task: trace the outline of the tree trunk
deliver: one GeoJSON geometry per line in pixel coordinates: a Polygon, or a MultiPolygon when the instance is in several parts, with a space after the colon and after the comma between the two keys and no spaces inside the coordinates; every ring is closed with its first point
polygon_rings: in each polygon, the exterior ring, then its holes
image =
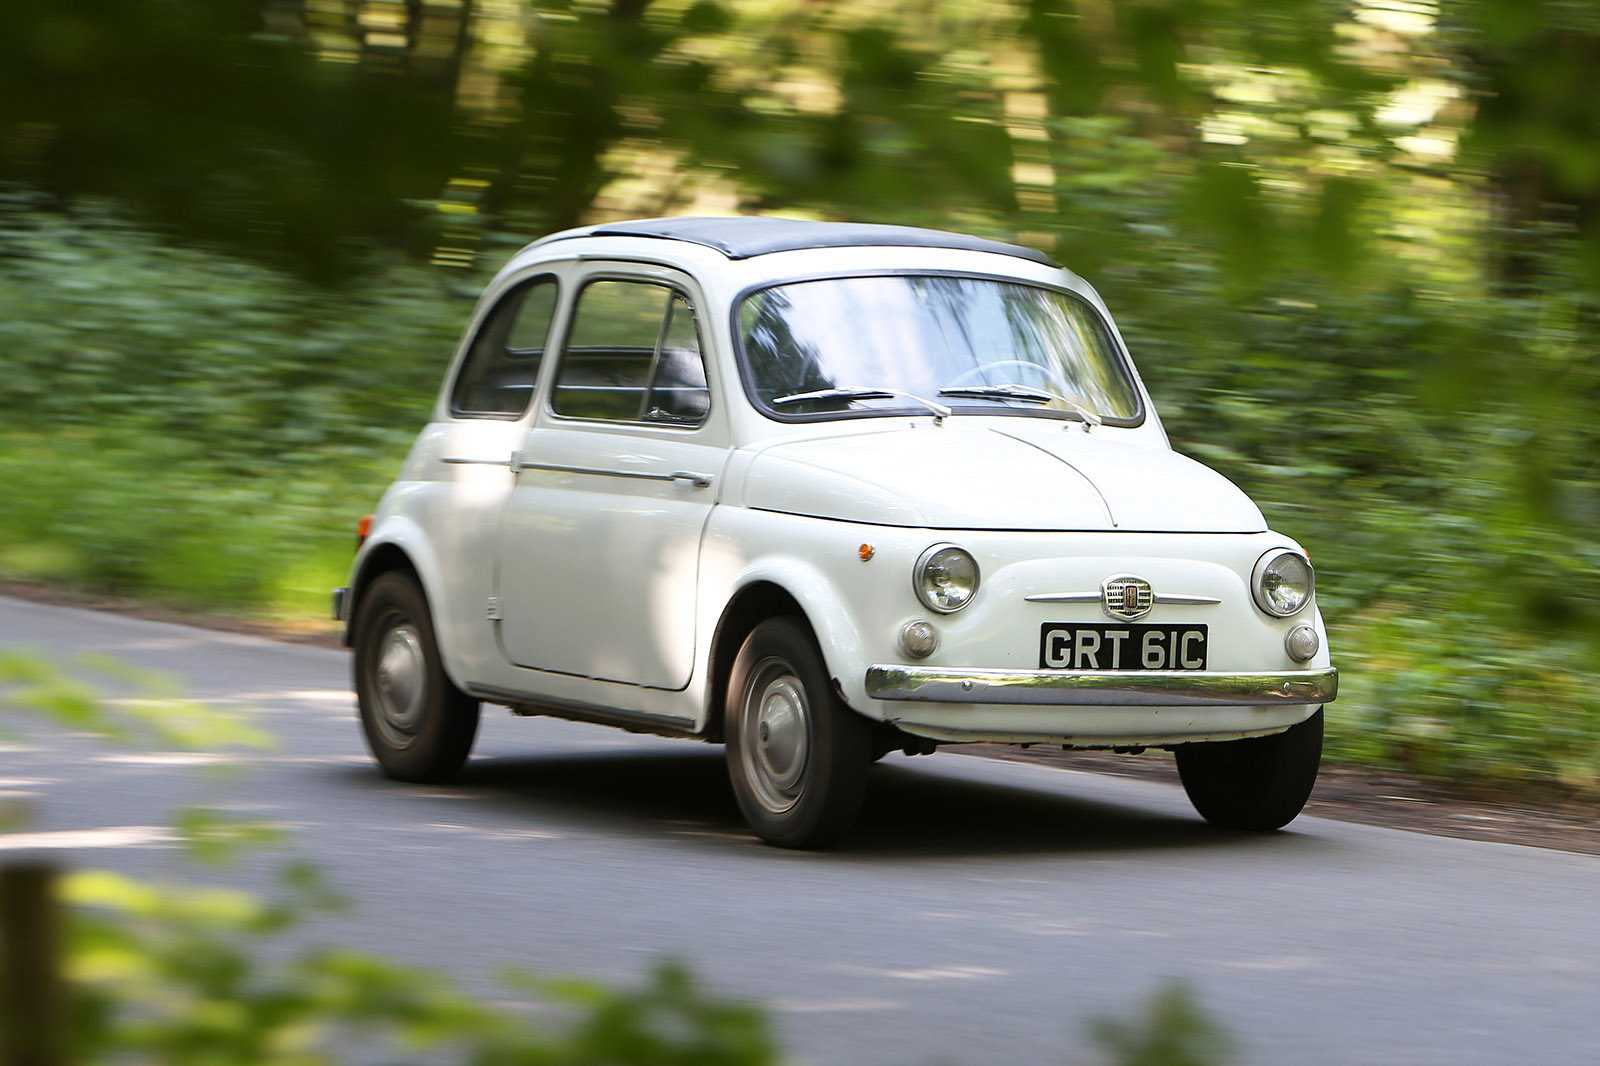
{"type": "Polygon", "coordinates": [[[61,913],[55,894],[56,870],[42,863],[0,867],[0,1020],[0,1063],[4,1066],[63,1066],[66,1062],[65,1019],[65,992],[61,970],[61,913]]]}

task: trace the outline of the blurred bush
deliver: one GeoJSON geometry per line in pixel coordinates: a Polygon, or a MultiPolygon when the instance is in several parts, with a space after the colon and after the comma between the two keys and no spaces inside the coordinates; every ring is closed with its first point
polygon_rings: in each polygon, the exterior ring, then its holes
{"type": "Polygon", "coordinates": [[[18,207],[0,213],[0,404],[11,415],[0,431],[0,478],[11,498],[0,514],[0,572],[197,606],[278,610],[288,616],[324,615],[330,576],[348,565],[355,519],[369,508],[394,472],[427,412],[472,303],[436,274],[392,259],[377,266],[360,291],[320,292],[254,263],[165,244],[89,208],[70,218],[18,207]]]}
{"type": "Polygon", "coordinates": [[[1187,985],[1173,981],[1158,990],[1139,1013],[1128,1019],[1110,1017],[1098,1018],[1090,1028],[1094,1041],[1119,1066],[1223,1066],[1235,1060],[1237,1045],[1233,1037],[1203,1010],[1187,985]]]}
{"type": "Polygon", "coordinates": [[[678,963],[662,963],[638,988],[614,988],[593,982],[507,975],[521,1010],[465,995],[436,972],[396,964],[376,954],[342,948],[284,949],[303,922],[338,905],[308,866],[288,870],[283,895],[272,901],[225,889],[149,885],[106,872],[79,873],[66,880],[64,895],[72,909],[67,974],[75,993],[71,1030],[76,1062],[152,1061],[175,1066],[284,1066],[367,1061],[564,1066],[759,1066],[780,1061],[767,1021],[759,1008],[711,995],[678,963]]]}

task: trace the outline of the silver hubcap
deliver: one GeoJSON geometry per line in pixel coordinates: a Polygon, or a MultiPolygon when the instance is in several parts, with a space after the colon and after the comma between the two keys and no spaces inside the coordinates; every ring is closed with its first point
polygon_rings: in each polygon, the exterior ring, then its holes
{"type": "Polygon", "coordinates": [[[419,633],[410,622],[397,625],[385,632],[378,648],[374,673],[377,723],[386,740],[394,747],[403,747],[409,744],[422,725],[426,699],[426,665],[419,633]]]}
{"type": "Polygon", "coordinates": [[[741,710],[740,744],[746,778],[760,804],[773,813],[781,813],[793,807],[802,794],[809,753],[808,704],[803,685],[786,661],[770,657],[759,664],[747,685],[741,710]]]}

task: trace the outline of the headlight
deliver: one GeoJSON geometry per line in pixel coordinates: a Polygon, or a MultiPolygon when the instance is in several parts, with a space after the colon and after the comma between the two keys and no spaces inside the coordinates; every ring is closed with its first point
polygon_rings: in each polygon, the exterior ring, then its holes
{"type": "Polygon", "coordinates": [[[1311,599],[1314,591],[1314,576],[1311,564],[1302,554],[1286,549],[1279,549],[1266,554],[1256,564],[1252,577],[1252,592],[1256,603],[1264,612],[1277,617],[1289,617],[1302,610],[1311,599]]]}
{"type": "Polygon", "coordinates": [[[919,599],[931,610],[941,613],[958,611],[969,603],[975,594],[979,584],[979,569],[973,557],[963,549],[949,544],[937,544],[926,550],[919,559],[914,570],[914,586],[919,599]]]}

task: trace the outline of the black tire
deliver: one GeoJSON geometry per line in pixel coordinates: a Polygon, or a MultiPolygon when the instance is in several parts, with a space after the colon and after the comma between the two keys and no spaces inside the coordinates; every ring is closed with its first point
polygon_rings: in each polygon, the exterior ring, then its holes
{"type": "Polygon", "coordinates": [[[789,848],[820,848],[833,841],[854,821],[862,802],[873,755],[870,723],[837,699],[814,638],[802,621],[782,616],[758,624],[745,640],[732,667],[724,710],[727,764],[735,796],[750,828],[766,843],[789,848]]]}
{"type": "Polygon", "coordinates": [[[444,671],[426,598],[416,582],[406,574],[391,571],[376,578],[363,594],[353,620],[353,672],[361,723],[369,748],[385,776],[410,782],[438,782],[457,774],[470,753],[479,720],[479,703],[456,688],[444,671]]]}
{"type": "Polygon", "coordinates": [[[1211,824],[1234,830],[1267,831],[1279,829],[1297,817],[1310,795],[1318,774],[1324,729],[1324,715],[1320,708],[1312,717],[1277,735],[1232,741],[1188,744],[1175,748],[1176,763],[1184,788],[1195,809],[1211,824]]]}

